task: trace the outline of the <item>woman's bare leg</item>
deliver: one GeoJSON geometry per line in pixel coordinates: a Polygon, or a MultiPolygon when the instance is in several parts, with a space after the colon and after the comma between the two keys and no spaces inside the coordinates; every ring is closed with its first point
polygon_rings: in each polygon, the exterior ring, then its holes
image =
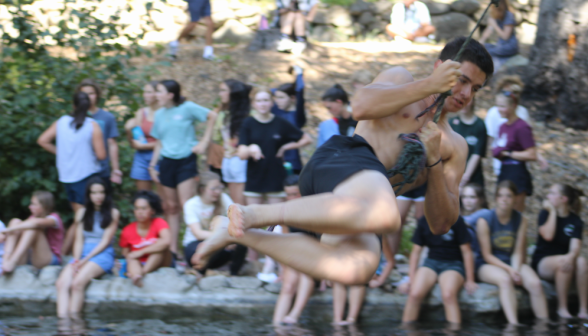
{"type": "Polygon", "coordinates": [[[37,268],[41,268],[49,264],[52,259],[52,254],[44,232],[38,229],[29,229],[24,231],[20,234],[20,238],[9,259],[4,260],[2,267],[4,272],[8,273],[12,272],[19,263],[19,262],[25,255],[30,247],[33,251],[31,258],[32,265],[37,268]]]}
{"type": "Polygon", "coordinates": [[[75,239],[75,234],[77,226],[77,224],[73,223],[67,229],[65,235],[61,250],[61,255],[64,256],[72,254],[73,250],[73,247],[75,239]]]}
{"type": "MultiPolygon", "coordinates": [[[[6,239],[4,243],[4,261],[11,259],[12,254],[17,244],[20,237],[21,231],[16,232],[12,233],[6,235],[6,239]]],[[[12,228],[16,227],[22,223],[22,220],[14,218],[9,221],[8,228],[12,228]]]]}
{"type": "Polygon", "coordinates": [[[427,296],[437,281],[437,275],[435,271],[427,267],[418,268],[414,279],[411,279],[410,291],[404,308],[402,321],[404,323],[417,321],[420,311],[421,301],[427,296]]]}
{"type": "Polygon", "coordinates": [[[333,325],[341,325],[345,324],[343,318],[344,320],[344,315],[347,298],[347,290],[346,286],[340,283],[334,283],[333,286],[332,296],[333,304],[333,325]]]}
{"type": "Polygon", "coordinates": [[[152,181],[142,180],[135,180],[135,182],[137,190],[145,190],[152,191],[153,187],[153,183],[152,181]]]}
{"type": "Polygon", "coordinates": [[[284,267],[282,286],[276,303],[273,318],[273,324],[277,325],[281,324],[288,313],[291,307],[294,296],[296,293],[300,273],[289,267],[284,267]]]}
{"type": "Polygon", "coordinates": [[[229,221],[227,217],[217,216],[214,221],[221,221],[217,225],[213,235],[198,246],[196,253],[197,267],[205,266],[208,258],[213,252],[230,244],[235,243],[254,248],[260,252],[270,256],[280,262],[314,278],[331,280],[349,285],[358,285],[368,283],[378,266],[380,253],[379,243],[375,234],[361,234],[350,236],[323,235],[322,239],[329,241],[329,245],[323,244],[304,234],[276,234],[262,230],[246,230],[241,238],[235,238],[229,235],[228,230],[229,221]]]}
{"type": "Polygon", "coordinates": [[[572,316],[569,312],[568,307],[568,296],[570,287],[574,273],[574,269],[565,271],[561,268],[562,264],[561,259],[565,257],[561,255],[552,256],[544,257],[539,263],[537,268],[538,270],[538,275],[543,279],[550,281],[555,280],[555,284],[558,301],[558,307],[557,312],[560,317],[565,318],[572,318],[572,316]]]}
{"type": "Polygon", "coordinates": [[[580,310],[579,311],[578,318],[584,319],[588,319],[588,265],[586,260],[583,256],[579,256],[576,260],[576,280],[577,288],[579,299],[580,310]]]}
{"type": "Polygon", "coordinates": [[[499,297],[502,308],[509,323],[514,325],[518,324],[516,294],[513,281],[508,273],[503,269],[493,265],[485,264],[478,269],[478,275],[481,281],[495,285],[499,287],[499,297]]]}
{"type": "Polygon", "coordinates": [[[127,257],[127,275],[132,281],[134,285],[138,287],[142,287],[142,277],[143,275],[141,262],[137,259],[128,259],[127,257]]]}
{"type": "Polygon", "coordinates": [[[56,301],[57,309],[57,316],[60,318],[67,318],[68,316],[70,300],[70,294],[71,284],[73,280],[73,268],[71,264],[68,264],[63,270],[60,274],[58,280],[56,281],[57,297],[56,301]]]}
{"type": "Polygon", "coordinates": [[[456,324],[461,324],[461,314],[458,297],[464,282],[464,277],[457,271],[450,270],[444,272],[439,275],[439,281],[445,313],[446,319],[448,322],[456,324]]]}
{"type": "Polygon", "coordinates": [[[358,318],[365,298],[366,290],[366,285],[360,285],[358,286],[350,286],[349,290],[348,311],[346,320],[347,324],[352,324],[356,323],[358,318]]]}
{"type": "Polygon", "coordinates": [[[535,272],[529,265],[523,264],[520,270],[523,286],[529,293],[530,298],[531,302],[531,306],[536,317],[540,319],[548,319],[549,317],[547,302],[546,298],[541,281],[538,276],[535,272]]]}
{"type": "Polygon", "coordinates": [[[297,323],[308,301],[314,290],[315,285],[314,280],[309,276],[305,274],[298,272],[299,274],[298,288],[297,288],[295,300],[291,310],[288,314],[283,320],[284,323],[288,323],[293,324],[297,323]]]}
{"type": "Polygon", "coordinates": [[[154,253],[150,254],[142,268],[142,275],[144,275],[154,271],[158,269],[163,266],[166,251],[161,251],[163,252],[154,253]]]}
{"type": "Polygon", "coordinates": [[[333,234],[351,234],[368,232],[379,233],[398,231],[400,224],[400,218],[394,193],[389,182],[384,175],[378,172],[366,170],[355,174],[336,187],[333,192],[304,197],[278,204],[242,206],[234,204],[229,209],[229,217],[231,221],[229,231],[232,236],[240,237],[247,228],[260,228],[270,225],[283,224],[314,232],[333,234]]]}
{"type": "Polygon", "coordinates": [[[170,249],[172,253],[177,253],[179,234],[180,230],[181,216],[184,204],[191,198],[195,196],[196,192],[196,181],[193,177],[184,181],[177,185],[177,191],[179,204],[178,218],[177,222],[174,222],[174,227],[170,226],[170,231],[172,239],[170,245],[170,249]]]}
{"type": "Polygon", "coordinates": [[[88,261],[78,272],[74,277],[73,281],[71,285],[71,296],[69,308],[69,311],[72,316],[76,316],[82,312],[84,302],[85,298],[85,292],[86,288],[92,279],[96,278],[100,276],[105,273],[103,269],[98,265],[94,262],[88,261]]]}
{"type": "Polygon", "coordinates": [[[245,205],[245,196],[243,195],[245,186],[245,183],[228,183],[229,194],[233,202],[236,203],[245,205]]]}

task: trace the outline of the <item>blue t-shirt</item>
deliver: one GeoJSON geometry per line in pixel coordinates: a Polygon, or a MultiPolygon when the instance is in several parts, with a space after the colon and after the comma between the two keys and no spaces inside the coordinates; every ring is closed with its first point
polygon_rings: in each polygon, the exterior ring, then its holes
{"type": "Polygon", "coordinates": [[[317,142],[317,148],[321,146],[334,135],[340,135],[339,126],[335,119],[329,119],[320,123],[319,126],[317,142]]]}
{"type": "Polygon", "coordinates": [[[100,175],[103,177],[110,177],[110,160],[108,146],[108,139],[115,138],[119,136],[116,120],[113,114],[109,112],[102,109],[98,109],[97,113],[90,115],[98,124],[101,128],[103,134],[104,144],[107,156],[106,159],[100,161],[101,169],[100,175]]]}
{"type": "Polygon", "coordinates": [[[198,143],[196,136],[194,127],[196,122],[203,122],[207,120],[209,109],[208,109],[189,101],[187,101],[177,106],[170,108],[161,108],[156,112],[153,126],[151,130],[151,136],[160,141],[162,146],[160,154],[164,157],[172,159],[182,159],[192,155],[192,148],[198,143]]]}

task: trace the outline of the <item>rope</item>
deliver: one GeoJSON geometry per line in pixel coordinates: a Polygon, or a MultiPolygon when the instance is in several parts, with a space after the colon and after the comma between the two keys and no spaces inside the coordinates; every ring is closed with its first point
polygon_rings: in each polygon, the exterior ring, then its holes
{"type": "MultiPolygon", "coordinates": [[[[394,167],[387,171],[388,177],[390,178],[398,174],[402,175],[403,179],[402,181],[392,185],[393,188],[400,187],[396,192],[397,196],[406,184],[413,183],[416,179],[426,163],[426,154],[424,146],[416,133],[400,134],[398,138],[406,142],[397,163],[394,167]]],[[[428,107],[415,117],[418,119],[429,112],[436,106],[435,114],[433,120],[436,124],[440,118],[446,98],[452,95],[452,91],[450,90],[439,95],[432,105],[428,107]]],[[[455,60],[459,60],[471,40],[474,33],[478,28],[482,20],[493,3],[497,8],[500,0],[491,0],[483,13],[478,20],[470,34],[464,42],[456,55],[455,60]]]]}

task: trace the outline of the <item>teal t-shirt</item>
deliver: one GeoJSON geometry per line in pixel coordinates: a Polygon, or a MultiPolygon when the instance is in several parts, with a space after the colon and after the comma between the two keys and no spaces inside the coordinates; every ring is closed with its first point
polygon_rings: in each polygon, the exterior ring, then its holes
{"type": "Polygon", "coordinates": [[[160,141],[162,146],[160,154],[164,157],[172,159],[182,159],[190,156],[192,147],[198,143],[195,132],[195,122],[205,122],[210,109],[208,109],[189,101],[187,101],[177,106],[170,108],[162,108],[157,111],[155,115],[154,122],[151,132],[151,136],[160,141]]]}

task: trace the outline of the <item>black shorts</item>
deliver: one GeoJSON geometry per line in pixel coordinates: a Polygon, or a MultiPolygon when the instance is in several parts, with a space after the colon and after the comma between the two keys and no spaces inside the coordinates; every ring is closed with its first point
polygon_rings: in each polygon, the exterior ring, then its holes
{"type": "Polygon", "coordinates": [[[404,193],[401,195],[397,196],[398,201],[399,200],[404,200],[418,202],[424,202],[427,187],[426,183],[414,189],[404,193]]]}
{"type": "Polygon", "coordinates": [[[194,154],[182,159],[172,159],[164,157],[160,162],[159,167],[159,178],[162,185],[171,188],[175,188],[182,182],[195,177],[198,175],[197,164],[197,158],[195,154],[194,154]]]}
{"type": "Polygon", "coordinates": [[[386,176],[386,169],[376,156],[372,148],[363,137],[356,135],[352,137],[335,135],[317,149],[307,164],[303,169],[300,175],[299,184],[301,195],[305,196],[329,192],[332,192],[338,185],[351,176],[363,170],[372,170],[377,171],[386,176]]]}
{"type": "Polygon", "coordinates": [[[321,234],[316,233],[309,231],[304,230],[293,227],[288,227],[290,233],[302,233],[307,235],[318,240],[320,240],[321,234]]]}
{"type": "Polygon", "coordinates": [[[509,164],[503,162],[497,184],[505,180],[512,181],[516,186],[519,194],[524,193],[529,196],[533,194],[533,188],[532,179],[531,175],[528,170],[525,162],[518,162],[518,164],[509,164]]]}

